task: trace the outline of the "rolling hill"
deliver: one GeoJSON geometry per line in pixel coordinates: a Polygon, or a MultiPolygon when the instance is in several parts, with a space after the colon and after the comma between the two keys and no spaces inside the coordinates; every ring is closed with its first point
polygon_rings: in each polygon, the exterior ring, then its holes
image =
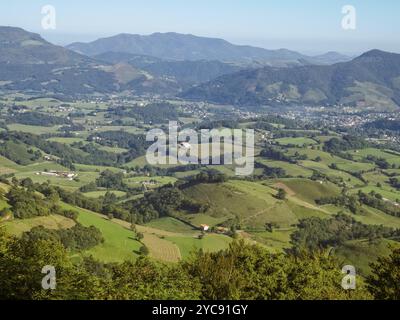
{"type": "Polygon", "coordinates": [[[284,49],[276,50],[269,50],[255,47],[234,45],[222,39],[200,37],[188,34],[171,33],[156,33],[146,36],[134,34],[121,34],[107,38],[102,38],[89,43],[73,43],[67,46],[67,48],[89,56],[93,56],[105,53],[111,51],[151,56],[163,59],[176,60],[214,60],[247,63],[254,61],[279,65],[298,64],[298,59],[308,58],[300,53],[284,49]]]}
{"type": "Polygon", "coordinates": [[[239,66],[214,60],[213,61],[205,60],[192,61],[188,60],[182,61],[160,59],[155,57],[116,52],[108,52],[96,56],[93,58],[109,63],[117,65],[119,64],[128,65],[128,67],[141,70],[155,78],[161,81],[168,81],[177,83],[179,86],[184,87],[195,85],[212,80],[220,76],[233,73],[242,69],[239,66]]]}
{"type": "Polygon", "coordinates": [[[390,53],[377,50],[371,50],[349,62],[336,64],[329,66],[305,66],[290,68],[275,68],[267,67],[255,70],[247,70],[230,75],[226,75],[208,83],[192,88],[183,94],[185,98],[206,100],[218,103],[242,105],[289,105],[293,104],[322,105],[335,105],[339,104],[384,110],[396,110],[400,105],[400,54],[390,53]]]}

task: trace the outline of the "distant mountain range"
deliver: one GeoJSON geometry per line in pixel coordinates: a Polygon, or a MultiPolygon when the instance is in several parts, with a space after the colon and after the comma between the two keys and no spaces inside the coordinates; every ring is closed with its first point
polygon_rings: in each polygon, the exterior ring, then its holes
{"type": "Polygon", "coordinates": [[[111,92],[117,89],[113,75],[103,70],[101,64],[91,58],[84,56],[62,47],[54,45],[46,41],[37,34],[31,33],[19,28],[9,27],[0,27],[0,90],[16,90],[26,92],[60,92],[68,94],[89,94],[98,91],[107,92],[111,92]]]}
{"type": "Polygon", "coordinates": [[[330,53],[322,56],[310,57],[288,49],[270,50],[249,46],[234,45],[222,39],[200,37],[188,34],[168,33],[155,33],[147,36],[132,34],[120,34],[112,37],[104,38],[88,43],[74,43],[67,46],[68,49],[90,56],[95,56],[110,52],[127,53],[138,55],[152,56],[157,58],[169,60],[176,60],[180,61],[185,60],[195,61],[200,60],[216,60],[224,62],[245,64],[246,65],[263,65],[280,66],[280,67],[316,63],[328,64],[340,61],[347,61],[351,58],[335,53],[330,53]]]}
{"type": "Polygon", "coordinates": [[[220,76],[238,71],[239,67],[217,61],[168,61],[148,56],[140,56],[127,53],[106,53],[93,58],[47,42],[40,35],[28,32],[20,28],[8,27],[0,27],[0,90],[17,90],[29,93],[53,93],[69,95],[80,95],[126,91],[136,94],[149,94],[174,95],[193,85],[208,81],[220,76]]]}
{"type": "Polygon", "coordinates": [[[331,64],[350,58],[333,52],[311,58],[289,50],[268,50],[246,46],[235,46],[223,40],[198,37],[173,33],[155,34],[150,36],[122,35],[96,41],[88,44],[73,44],[65,48],[51,44],[36,34],[15,27],[0,27],[0,91],[16,91],[38,94],[58,94],[70,96],[115,93],[125,92],[131,94],[144,95],[178,96],[188,99],[199,99],[223,104],[252,105],[349,105],[380,110],[394,110],[400,106],[400,55],[376,50],[368,52],[350,61],[331,64]]]}
{"type": "Polygon", "coordinates": [[[254,70],[246,70],[230,75],[226,75],[212,81],[190,89],[183,94],[184,98],[205,100],[225,104],[250,105],[294,105],[298,104],[309,105],[350,105],[362,108],[371,108],[375,110],[391,110],[398,109],[400,105],[400,54],[390,53],[377,50],[372,50],[348,62],[325,66],[305,66],[289,68],[275,68],[267,67],[254,70]]]}

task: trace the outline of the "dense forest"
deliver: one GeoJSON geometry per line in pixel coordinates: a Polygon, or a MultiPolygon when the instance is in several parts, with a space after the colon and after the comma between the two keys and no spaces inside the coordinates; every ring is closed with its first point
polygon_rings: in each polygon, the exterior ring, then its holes
{"type": "Polygon", "coordinates": [[[67,118],[49,115],[37,112],[23,112],[14,114],[6,119],[8,123],[18,123],[27,125],[44,126],[50,127],[56,125],[64,125],[73,123],[67,118]]]}

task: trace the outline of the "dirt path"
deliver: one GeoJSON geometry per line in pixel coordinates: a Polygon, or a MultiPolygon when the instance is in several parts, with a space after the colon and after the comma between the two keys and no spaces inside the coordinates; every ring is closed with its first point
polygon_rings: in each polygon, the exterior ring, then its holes
{"type": "Polygon", "coordinates": [[[295,192],[286,185],[284,183],[278,182],[273,185],[273,187],[277,189],[281,189],[285,190],[288,195],[291,196],[295,196],[296,194],[295,192]]]}

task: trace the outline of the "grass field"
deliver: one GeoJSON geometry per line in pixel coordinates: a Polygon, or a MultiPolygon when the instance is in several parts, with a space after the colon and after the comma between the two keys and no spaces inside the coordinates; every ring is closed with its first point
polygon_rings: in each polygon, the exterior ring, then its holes
{"type": "Polygon", "coordinates": [[[339,207],[332,205],[325,205],[321,207],[332,214],[344,213],[350,216],[355,219],[355,220],[365,224],[376,225],[382,225],[387,227],[396,228],[400,229],[400,218],[395,217],[384,213],[378,210],[364,205],[363,208],[366,214],[362,215],[356,215],[352,214],[349,210],[339,207]]]}
{"type": "Polygon", "coordinates": [[[350,190],[352,191],[350,192],[355,194],[360,190],[365,193],[370,193],[371,191],[375,191],[374,192],[382,195],[384,199],[387,199],[391,201],[397,201],[400,199],[400,195],[399,191],[397,191],[389,186],[385,185],[383,187],[379,188],[375,186],[372,185],[357,189],[350,190]]]}
{"type": "Polygon", "coordinates": [[[343,170],[344,171],[353,173],[369,171],[374,169],[375,167],[375,165],[369,163],[353,162],[335,162],[339,170],[343,170]]]}
{"type": "Polygon", "coordinates": [[[18,124],[10,124],[7,126],[10,131],[17,131],[34,134],[39,135],[41,134],[56,133],[60,127],[60,126],[47,127],[43,126],[37,126],[18,124]]]}
{"type": "Polygon", "coordinates": [[[74,167],[75,165],[77,171],[82,172],[95,172],[99,173],[103,171],[108,170],[115,172],[123,172],[124,170],[119,168],[106,166],[89,165],[79,164],[74,164],[74,167]]]}
{"type": "Polygon", "coordinates": [[[16,219],[9,221],[4,222],[4,226],[5,225],[8,232],[14,235],[19,236],[24,232],[26,232],[37,226],[42,226],[49,229],[67,229],[72,227],[76,224],[73,220],[57,215],[51,215],[49,216],[38,217],[27,219],[16,219]]]}
{"type": "Polygon", "coordinates": [[[276,161],[261,159],[257,159],[257,163],[258,162],[271,168],[280,168],[284,170],[285,170],[286,174],[290,176],[297,177],[311,177],[313,173],[313,171],[295,164],[293,164],[286,162],[280,161],[276,161]]]}
{"type": "Polygon", "coordinates": [[[0,156],[0,167],[4,167],[11,168],[17,170],[18,170],[20,166],[14,162],[2,156],[0,156]]]}
{"type": "Polygon", "coordinates": [[[145,225],[154,228],[173,232],[180,233],[189,233],[193,234],[193,232],[197,231],[187,224],[180,221],[176,219],[169,217],[166,217],[155,220],[154,220],[147,224],[145,225]]]}
{"type": "Polygon", "coordinates": [[[289,227],[297,223],[299,218],[310,216],[327,215],[328,213],[314,205],[294,196],[289,197],[287,201],[281,201],[275,198],[277,191],[269,185],[260,183],[254,183],[246,181],[235,180],[222,184],[202,184],[194,186],[184,190],[185,194],[194,199],[203,203],[207,203],[211,206],[206,215],[200,216],[202,220],[194,220],[198,215],[190,215],[190,222],[194,224],[201,222],[207,222],[211,225],[219,224],[225,220],[237,218],[242,229],[249,230],[265,230],[265,223],[275,223],[282,227],[289,227]],[[210,221],[209,215],[215,221],[210,221]]]}
{"type": "MultiPolygon", "coordinates": [[[[42,171],[40,167],[30,167],[30,169],[35,171],[21,172],[15,173],[15,177],[19,179],[30,178],[36,183],[43,183],[49,181],[54,185],[62,187],[69,190],[74,191],[78,189],[82,186],[96,180],[99,175],[99,172],[78,172],[78,177],[77,175],[78,180],[70,180],[62,177],[42,175],[39,175],[36,173],[42,171]]],[[[55,170],[49,168],[54,168],[54,166],[48,166],[49,170],[55,170]]]]}
{"type": "Polygon", "coordinates": [[[309,138],[301,137],[297,137],[299,138],[285,138],[275,139],[274,141],[278,143],[280,145],[286,146],[290,145],[299,146],[305,146],[317,144],[318,143],[314,140],[309,138]]]}
{"type": "Polygon", "coordinates": [[[392,248],[400,247],[400,243],[391,240],[381,239],[382,240],[367,241],[369,240],[347,241],[344,245],[339,247],[334,250],[334,254],[338,257],[339,261],[342,261],[342,265],[350,264],[356,267],[357,273],[364,276],[369,275],[371,269],[370,264],[375,262],[379,256],[388,256],[390,253],[392,248]]]}
{"type": "Polygon", "coordinates": [[[183,259],[188,258],[193,251],[198,249],[202,249],[207,252],[214,252],[222,250],[227,248],[232,240],[232,239],[226,236],[214,234],[207,234],[203,239],[199,239],[194,237],[167,237],[166,239],[177,245],[179,248],[183,259]]]}
{"type": "Polygon", "coordinates": [[[162,237],[152,234],[148,233],[144,233],[143,243],[149,248],[150,253],[150,257],[166,262],[177,262],[182,259],[181,252],[180,248],[176,244],[162,238],[162,237]]]}
{"type": "Polygon", "coordinates": [[[325,165],[330,165],[334,163],[338,166],[339,169],[344,171],[351,172],[356,172],[373,170],[375,166],[373,164],[369,163],[360,162],[352,161],[336,156],[320,150],[314,150],[310,148],[290,148],[288,154],[292,156],[297,152],[301,155],[307,155],[309,160],[314,160],[318,157],[322,158],[321,159],[321,163],[325,165]]]}
{"type": "Polygon", "coordinates": [[[357,178],[345,172],[329,168],[328,165],[322,162],[318,162],[312,161],[306,160],[308,161],[301,161],[301,165],[306,168],[320,172],[326,175],[331,177],[342,178],[345,183],[351,186],[363,185],[363,182],[357,178]]]}
{"type": "Polygon", "coordinates": [[[357,159],[361,159],[366,157],[369,155],[371,155],[379,158],[383,158],[387,160],[389,164],[391,164],[400,165],[400,156],[392,152],[390,153],[386,151],[380,149],[372,148],[366,148],[368,149],[357,150],[350,152],[356,160],[357,159]]]}
{"type": "Polygon", "coordinates": [[[20,166],[14,162],[2,156],[0,156],[0,174],[10,174],[16,172],[23,167],[20,166]]]}
{"type": "Polygon", "coordinates": [[[282,252],[283,250],[291,247],[290,240],[290,236],[294,229],[288,229],[284,230],[275,230],[272,232],[263,231],[261,232],[250,232],[248,233],[253,240],[264,245],[274,252],[282,252]]]}
{"type": "Polygon", "coordinates": [[[77,142],[81,142],[85,143],[87,141],[81,138],[73,137],[74,138],[66,137],[51,137],[53,138],[49,138],[48,141],[56,142],[65,144],[70,145],[77,142]]]}
{"type": "Polygon", "coordinates": [[[139,176],[137,177],[133,177],[125,179],[124,180],[125,183],[130,186],[137,187],[141,185],[141,183],[151,181],[155,181],[158,183],[154,186],[157,187],[167,184],[171,184],[176,183],[177,179],[173,177],[162,176],[164,177],[158,176],[151,177],[145,176],[139,176]]]}
{"type": "MultiPolygon", "coordinates": [[[[137,166],[142,167],[149,164],[147,161],[146,156],[141,156],[125,164],[124,167],[131,168],[133,168],[137,166]]],[[[177,164],[171,165],[167,164],[155,164],[154,167],[162,168],[166,169],[167,168],[171,168],[176,167],[181,165],[177,164]]]]}
{"type": "Polygon", "coordinates": [[[280,184],[278,183],[282,184],[288,188],[287,192],[290,194],[291,193],[298,198],[315,205],[315,200],[325,197],[336,196],[340,194],[340,189],[335,185],[329,182],[321,182],[304,179],[278,179],[273,181],[273,185],[280,184]]]}
{"type": "Polygon", "coordinates": [[[226,217],[215,217],[205,214],[190,214],[185,216],[185,219],[193,225],[199,227],[203,224],[207,224],[211,227],[213,227],[222,223],[226,220],[226,217]]]}
{"type": "Polygon", "coordinates": [[[128,151],[128,149],[121,148],[115,147],[100,146],[99,149],[107,152],[113,153],[120,154],[124,153],[128,151]]]}
{"type": "Polygon", "coordinates": [[[126,193],[122,191],[114,190],[104,190],[102,191],[96,191],[84,193],[85,196],[91,198],[98,198],[104,196],[105,196],[106,193],[109,192],[116,195],[118,197],[122,197],[126,195],[126,193]]]}
{"type": "Polygon", "coordinates": [[[293,156],[296,152],[301,155],[306,155],[310,160],[314,160],[318,157],[320,157],[324,163],[330,164],[334,161],[334,157],[330,154],[321,150],[314,149],[308,148],[289,148],[287,154],[291,156],[293,156]]]}
{"type": "Polygon", "coordinates": [[[135,234],[131,231],[115,223],[100,215],[87,210],[74,207],[67,204],[63,204],[63,208],[80,212],[79,213],[78,222],[85,226],[95,226],[100,230],[105,240],[104,243],[82,253],[85,256],[91,255],[95,258],[105,262],[121,262],[127,260],[135,260],[138,256],[141,243],[135,240],[135,234]]]}

